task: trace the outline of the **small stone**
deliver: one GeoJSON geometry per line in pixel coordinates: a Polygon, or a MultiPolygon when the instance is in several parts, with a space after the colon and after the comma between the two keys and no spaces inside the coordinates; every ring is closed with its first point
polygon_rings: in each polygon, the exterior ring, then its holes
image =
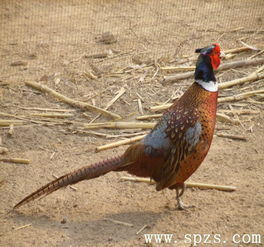
{"type": "Polygon", "coordinates": [[[48,81],[49,77],[49,76],[45,74],[46,75],[43,75],[40,79],[40,81],[48,81]]]}
{"type": "Polygon", "coordinates": [[[147,57],[136,55],[135,54],[132,58],[132,62],[135,64],[140,65],[144,65],[142,64],[148,65],[152,63],[153,63],[155,62],[151,59],[147,57]]]}
{"type": "Polygon", "coordinates": [[[57,85],[60,83],[61,79],[60,78],[56,78],[54,81],[56,86],[57,85]]]}
{"type": "Polygon", "coordinates": [[[108,44],[116,43],[117,41],[114,35],[110,32],[104,32],[103,34],[102,32],[101,38],[98,40],[103,43],[108,44]]]}
{"type": "Polygon", "coordinates": [[[67,223],[67,218],[63,218],[61,222],[59,223],[63,224],[67,223]]]}
{"type": "Polygon", "coordinates": [[[136,55],[132,57],[132,61],[133,63],[138,65],[142,65],[143,63],[142,59],[137,55],[136,55]]]}
{"type": "Polygon", "coordinates": [[[37,57],[37,55],[33,53],[31,54],[29,54],[28,57],[30,59],[36,59],[37,57]]]}
{"type": "Polygon", "coordinates": [[[4,147],[0,147],[0,154],[4,154],[8,152],[8,149],[4,147]]]}

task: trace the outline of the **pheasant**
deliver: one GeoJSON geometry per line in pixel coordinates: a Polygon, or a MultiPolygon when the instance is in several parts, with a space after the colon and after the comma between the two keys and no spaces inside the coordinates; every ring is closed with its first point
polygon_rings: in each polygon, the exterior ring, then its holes
{"type": "Polygon", "coordinates": [[[196,80],[188,89],[163,115],[156,125],[143,140],[128,147],[126,151],[121,155],[92,164],[81,168],[62,176],[55,180],[45,185],[22,200],[13,207],[17,208],[39,197],[45,196],[63,187],[80,182],[80,181],[92,179],[103,175],[111,171],[125,171],[130,174],[142,177],[149,177],[156,182],[156,190],[159,191],[167,188],[176,190],[176,195],[177,205],[180,210],[184,208],[181,198],[184,192],[184,183],[196,170],[200,165],[208,153],[212,141],[216,119],[216,115],[218,91],[218,84],[215,77],[214,72],[220,64],[221,53],[219,44],[213,44],[207,47],[194,50],[199,54],[194,75],[196,80]]]}

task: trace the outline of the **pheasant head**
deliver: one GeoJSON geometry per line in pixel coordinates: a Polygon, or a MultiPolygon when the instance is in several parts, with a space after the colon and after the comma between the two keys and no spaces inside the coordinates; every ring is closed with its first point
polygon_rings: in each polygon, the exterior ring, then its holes
{"type": "Polygon", "coordinates": [[[195,52],[200,54],[197,61],[196,65],[195,76],[195,81],[208,91],[217,91],[217,86],[216,79],[214,74],[214,70],[215,70],[219,67],[221,60],[221,54],[222,56],[221,50],[219,45],[215,43],[209,46],[195,50],[195,52]]]}

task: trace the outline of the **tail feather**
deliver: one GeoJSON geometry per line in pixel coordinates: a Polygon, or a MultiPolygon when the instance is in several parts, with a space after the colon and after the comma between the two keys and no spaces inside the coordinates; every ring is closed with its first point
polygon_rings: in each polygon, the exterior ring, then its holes
{"type": "Polygon", "coordinates": [[[77,170],[62,176],[51,182],[45,185],[22,200],[14,206],[14,209],[19,207],[27,203],[40,197],[44,197],[53,192],[63,187],[65,187],[69,185],[77,183],[83,180],[86,180],[98,177],[118,168],[125,165],[122,156],[118,156],[113,158],[96,163],[93,164],[89,166],[83,167],[77,170]]]}

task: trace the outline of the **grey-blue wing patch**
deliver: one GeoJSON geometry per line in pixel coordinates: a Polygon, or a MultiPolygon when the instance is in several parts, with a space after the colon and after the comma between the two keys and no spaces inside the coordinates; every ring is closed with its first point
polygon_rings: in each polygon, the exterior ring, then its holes
{"type": "Polygon", "coordinates": [[[193,127],[189,127],[185,133],[184,136],[186,141],[188,145],[188,151],[190,152],[196,145],[199,141],[202,131],[202,127],[200,122],[196,122],[196,123],[193,127]]]}
{"type": "Polygon", "coordinates": [[[164,155],[164,151],[167,151],[171,149],[172,143],[165,130],[166,130],[167,126],[167,122],[165,118],[160,122],[159,123],[142,141],[146,148],[145,147],[145,152],[150,155],[155,155],[155,152],[154,154],[155,150],[157,153],[156,155],[159,155],[161,151],[164,155]]]}

